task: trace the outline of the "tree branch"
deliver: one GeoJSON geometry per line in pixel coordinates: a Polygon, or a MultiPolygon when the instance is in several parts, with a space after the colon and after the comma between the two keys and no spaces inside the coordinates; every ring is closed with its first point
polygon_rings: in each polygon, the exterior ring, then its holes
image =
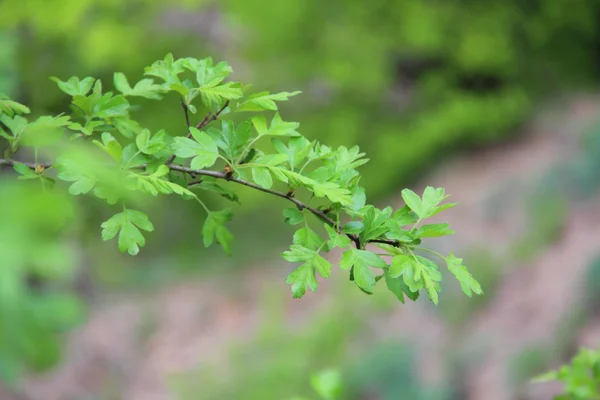
{"type": "MultiPolygon", "coordinates": [[[[285,199],[293,203],[301,210],[305,209],[309,211],[314,215],[328,224],[339,232],[339,228],[333,219],[330,218],[326,213],[307,204],[291,196],[287,193],[265,188],[256,184],[242,179],[231,177],[231,175],[225,172],[209,170],[196,170],[174,164],[167,165],[172,170],[195,175],[201,175],[208,176],[233,182],[285,199]]],[[[376,239],[369,242],[387,244],[395,246],[399,245],[398,241],[383,239],[376,239]]],[[[346,236],[352,240],[358,249],[362,248],[358,236],[351,234],[346,234],[346,236]]]]}
{"type": "Polygon", "coordinates": [[[45,169],[49,168],[53,165],[50,163],[38,163],[24,162],[16,160],[10,159],[0,159],[0,166],[13,166],[16,164],[23,164],[30,168],[35,170],[36,166],[40,166],[44,168],[45,169]]]}
{"type": "MultiPolygon", "coordinates": [[[[230,173],[218,171],[201,169],[197,170],[175,164],[170,163],[167,165],[171,170],[189,174],[193,176],[208,176],[232,182],[285,199],[295,204],[299,210],[308,210],[314,215],[328,224],[339,232],[339,227],[333,219],[329,217],[326,213],[316,208],[310,206],[287,193],[265,188],[252,182],[237,178],[232,177],[230,173]]],[[[17,163],[21,163],[34,170],[36,166],[34,163],[21,162],[10,159],[0,159],[0,166],[4,165],[11,166],[17,163]]],[[[393,240],[383,239],[374,239],[369,243],[380,243],[395,246],[399,246],[399,242],[393,240]]],[[[357,235],[349,234],[345,235],[355,243],[357,248],[361,248],[361,244],[357,235]]],[[[49,169],[52,164],[46,163],[44,164],[37,164],[49,169]]],[[[140,168],[146,167],[143,165],[139,165],[140,168]]]]}

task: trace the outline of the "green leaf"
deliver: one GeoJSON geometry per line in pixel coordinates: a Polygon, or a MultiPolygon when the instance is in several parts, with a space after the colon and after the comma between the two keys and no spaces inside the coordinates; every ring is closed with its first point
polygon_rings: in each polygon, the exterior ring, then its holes
{"type": "Polygon", "coordinates": [[[41,147],[47,146],[56,142],[59,141],[64,134],[64,128],[70,124],[70,116],[58,116],[54,117],[50,116],[43,116],[25,126],[21,134],[20,144],[27,146],[41,147]]]}
{"type": "Polygon", "coordinates": [[[292,225],[296,225],[301,223],[304,222],[304,215],[298,208],[294,207],[291,208],[283,209],[283,213],[285,220],[286,223],[292,225]]]}
{"type": "Polygon", "coordinates": [[[155,62],[150,66],[145,68],[144,74],[158,77],[164,80],[166,84],[170,85],[181,84],[178,75],[185,70],[182,63],[175,63],[174,60],[173,55],[170,53],[165,56],[164,60],[159,60],[155,62]]]}
{"type": "Polygon", "coordinates": [[[331,274],[332,264],[327,260],[323,257],[317,253],[315,253],[315,255],[312,260],[312,263],[315,269],[321,276],[325,278],[329,278],[331,274]]]}
{"type": "Polygon", "coordinates": [[[430,300],[433,304],[437,305],[439,301],[439,298],[438,293],[439,289],[438,285],[436,285],[435,281],[434,283],[428,275],[424,274],[422,276],[428,296],[430,300]]]}
{"type": "Polygon", "coordinates": [[[224,225],[232,219],[233,213],[231,209],[225,209],[220,211],[211,211],[208,215],[203,225],[202,232],[203,240],[205,247],[211,246],[215,240],[223,249],[227,255],[231,256],[231,243],[234,238],[230,232],[224,225]]]}
{"type": "Polygon", "coordinates": [[[24,105],[14,101],[10,99],[6,94],[0,93],[0,115],[5,114],[12,116],[18,114],[30,114],[30,109],[24,105]]]}
{"type": "Polygon", "coordinates": [[[197,188],[215,193],[216,193],[230,201],[235,202],[239,204],[239,199],[236,193],[228,189],[227,189],[216,183],[216,179],[211,177],[203,177],[202,181],[198,184],[189,187],[192,188],[197,188]]]}
{"type": "Polygon", "coordinates": [[[116,162],[120,162],[122,160],[123,152],[122,148],[119,142],[108,132],[104,132],[101,136],[102,142],[95,140],[92,142],[112,157],[116,162]]]}
{"type": "Polygon", "coordinates": [[[227,159],[234,163],[241,157],[246,145],[250,139],[251,125],[250,121],[245,121],[241,123],[236,127],[232,121],[222,120],[221,123],[221,130],[213,128],[208,128],[208,133],[216,141],[217,145],[225,154],[227,159]]]}
{"type": "Polygon", "coordinates": [[[38,179],[40,176],[37,174],[30,168],[26,165],[21,163],[16,163],[12,166],[14,170],[21,175],[18,179],[38,179]]]}
{"type": "Polygon", "coordinates": [[[261,114],[260,114],[251,118],[252,125],[253,125],[259,136],[262,136],[266,134],[268,129],[267,128],[267,124],[265,116],[261,114]]]}
{"type": "Polygon", "coordinates": [[[136,137],[136,144],[138,148],[141,152],[145,154],[152,155],[164,150],[168,149],[168,144],[167,137],[164,130],[159,130],[154,136],[150,137],[150,131],[147,129],[143,129],[136,137]]]}
{"type": "Polygon", "coordinates": [[[392,215],[392,219],[396,226],[401,227],[409,225],[414,225],[418,220],[417,214],[412,211],[406,204],[405,206],[398,210],[392,215]]]}
{"type": "Polygon", "coordinates": [[[91,77],[87,77],[81,80],[77,77],[71,77],[66,81],[62,81],[56,77],[51,77],[50,79],[55,82],[58,86],[60,90],[71,96],[85,96],[89,92],[92,87],[94,83],[95,79],[91,77]]]}
{"type": "Polygon", "coordinates": [[[344,233],[351,234],[358,234],[362,231],[364,227],[363,222],[359,221],[350,221],[343,226],[342,230],[344,233]]]}
{"type": "Polygon", "coordinates": [[[245,101],[238,105],[237,111],[258,111],[269,110],[276,111],[278,108],[275,101],[287,101],[291,97],[300,94],[300,91],[290,92],[283,92],[275,94],[271,94],[265,91],[248,96],[245,101]]]}
{"type": "Polygon", "coordinates": [[[145,245],[145,240],[140,230],[153,231],[154,227],[145,214],[139,211],[127,209],[121,213],[116,214],[108,220],[101,224],[102,229],[102,238],[104,241],[112,239],[119,233],[118,241],[118,245],[121,252],[127,251],[130,255],[135,255],[139,253],[139,249],[145,245]]]}
{"type": "Polygon", "coordinates": [[[340,372],[332,369],[327,369],[311,376],[311,386],[320,397],[324,400],[334,400],[339,398],[342,393],[342,378],[340,372]]]}
{"type": "Polygon", "coordinates": [[[264,188],[269,189],[272,187],[273,183],[272,177],[270,172],[268,168],[264,167],[252,167],[252,176],[254,181],[259,185],[264,188]]]}
{"type": "Polygon", "coordinates": [[[447,235],[451,235],[455,233],[455,231],[451,230],[448,223],[440,223],[436,224],[427,224],[420,227],[415,233],[415,237],[420,238],[425,238],[438,237],[447,235]]]}
{"type": "Polygon", "coordinates": [[[402,197],[406,204],[412,211],[416,213],[419,218],[426,218],[426,210],[420,198],[416,193],[409,189],[404,189],[401,193],[402,197]]]}
{"type": "Polygon", "coordinates": [[[312,259],[316,253],[316,251],[307,248],[301,245],[297,244],[293,244],[290,246],[290,250],[283,252],[281,255],[284,260],[291,262],[304,262],[312,260],[312,259]]]}
{"type": "Polygon", "coordinates": [[[337,233],[334,228],[329,225],[330,224],[325,223],[324,225],[327,232],[329,236],[329,240],[327,243],[328,249],[332,249],[336,247],[345,248],[351,245],[351,240],[348,236],[341,234],[337,233]]]}
{"type": "Polygon", "coordinates": [[[207,133],[199,131],[199,130],[191,126],[190,131],[195,141],[185,137],[177,137],[173,139],[172,146],[173,151],[178,157],[187,158],[194,157],[191,162],[191,169],[200,169],[212,166],[216,161],[219,155],[217,146],[215,142],[207,133]]]}
{"type": "Polygon", "coordinates": [[[304,296],[308,287],[313,293],[317,290],[318,284],[316,280],[315,271],[314,267],[310,263],[306,263],[301,265],[289,274],[286,280],[286,283],[291,285],[291,288],[294,298],[300,298],[304,296]]]}
{"type": "Polygon", "coordinates": [[[471,297],[473,292],[479,295],[483,293],[482,289],[479,283],[472,276],[468,271],[466,267],[462,265],[463,259],[455,257],[452,252],[446,259],[449,270],[455,277],[459,282],[463,291],[467,296],[471,297]]]}
{"type": "Polygon", "coordinates": [[[376,254],[366,250],[359,250],[352,248],[343,253],[340,263],[340,267],[345,270],[352,268],[355,282],[362,290],[368,293],[372,293],[374,285],[376,283],[374,274],[370,267],[381,268],[386,268],[389,266],[380,258],[376,254]]]}
{"type": "Polygon", "coordinates": [[[386,223],[390,217],[392,212],[391,206],[381,210],[369,205],[365,213],[362,221],[364,226],[359,235],[361,243],[367,243],[374,239],[378,238],[385,234],[388,230],[386,223]]]}
{"type": "Polygon", "coordinates": [[[424,191],[422,201],[418,195],[409,189],[404,189],[402,192],[402,196],[407,206],[418,215],[419,219],[428,218],[444,210],[452,207],[456,205],[456,203],[450,203],[442,205],[438,204],[449,197],[445,192],[443,188],[434,189],[433,187],[429,186],[424,191]]]}
{"type": "Polygon", "coordinates": [[[320,236],[307,226],[299,229],[294,233],[293,239],[293,243],[301,245],[312,250],[315,250],[322,247],[325,242],[320,236]]]}
{"type": "Polygon", "coordinates": [[[154,83],[153,79],[141,79],[132,89],[126,77],[123,73],[115,72],[113,77],[115,88],[125,96],[135,96],[158,100],[162,99],[162,95],[160,94],[164,92],[163,86],[154,83]]]}

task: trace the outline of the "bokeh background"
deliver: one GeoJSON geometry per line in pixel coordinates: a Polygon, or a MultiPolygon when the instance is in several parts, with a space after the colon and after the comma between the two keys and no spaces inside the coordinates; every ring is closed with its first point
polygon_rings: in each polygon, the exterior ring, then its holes
{"type": "MultiPolygon", "coordinates": [[[[147,205],[156,229],[139,257],[120,255],[114,242],[101,242],[99,226],[112,212],[95,200],[78,199],[75,215],[67,215],[62,197],[45,197],[18,187],[6,167],[0,177],[0,373],[14,382],[2,384],[0,399],[63,400],[195,400],[315,398],[309,384],[310,373],[332,367],[341,370],[348,400],[494,400],[549,399],[560,387],[529,383],[531,377],[568,360],[580,345],[597,346],[600,340],[600,123],[600,0],[456,0],[452,1],[388,0],[221,0],[0,0],[0,91],[31,107],[35,115],[64,112],[69,101],[48,77],[93,76],[111,83],[113,71],[122,71],[135,82],[145,66],[171,52],[177,57],[211,57],[231,63],[235,78],[273,92],[300,90],[304,93],[281,106],[287,120],[300,121],[302,134],[332,145],[360,145],[372,160],[362,170],[368,194],[375,204],[401,206],[400,190],[407,186],[419,192],[427,185],[443,186],[460,205],[440,216],[456,229],[456,236],[432,241],[432,248],[461,255],[485,290],[484,296],[468,300],[451,279],[445,280],[439,308],[423,300],[401,306],[387,292],[365,297],[340,273],[301,300],[293,300],[284,279],[292,267],[278,258],[292,236],[278,211],[282,201],[241,190],[242,207],[236,210],[234,255],[227,259],[218,248],[205,250],[199,237],[204,212],[195,205],[167,199],[147,205]],[[24,271],[32,265],[54,290],[32,296],[23,284],[24,271]],[[69,217],[76,222],[59,241],[53,233],[54,227],[69,217]],[[26,247],[33,234],[44,246],[26,247]],[[25,343],[18,353],[13,346],[15,337],[25,343]]],[[[148,103],[135,114],[146,127],[184,127],[180,108],[148,103]]]]}

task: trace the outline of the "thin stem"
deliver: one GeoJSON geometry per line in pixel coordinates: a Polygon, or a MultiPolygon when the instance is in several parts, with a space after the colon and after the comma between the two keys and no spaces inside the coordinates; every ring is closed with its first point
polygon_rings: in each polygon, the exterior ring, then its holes
{"type": "Polygon", "coordinates": [[[439,253],[433,250],[432,250],[425,248],[419,247],[415,247],[415,250],[418,250],[430,253],[437,256],[442,259],[444,260],[447,258],[445,257],[439,253]]]}
{"type": "Polygon", "coordinates": [[[208,208],[204,202],[197,197],[194,198],[200,203],[200,204],[204,209],[208,215],[209,214],[212,212],[208,209],[208,208]]]}

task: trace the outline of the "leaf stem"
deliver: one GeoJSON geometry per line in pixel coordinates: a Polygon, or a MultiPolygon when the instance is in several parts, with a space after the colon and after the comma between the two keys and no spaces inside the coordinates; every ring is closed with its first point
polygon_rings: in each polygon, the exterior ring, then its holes
{"type": "Polygon", "coordinates": [[[445,257],[439,253],[433,250],[432,250],[425,248],[419,247],[415,247],[416,250],[418,250],[430,253],[437,256],[442,259],[444,260],[447,258],[445,257]]]}

